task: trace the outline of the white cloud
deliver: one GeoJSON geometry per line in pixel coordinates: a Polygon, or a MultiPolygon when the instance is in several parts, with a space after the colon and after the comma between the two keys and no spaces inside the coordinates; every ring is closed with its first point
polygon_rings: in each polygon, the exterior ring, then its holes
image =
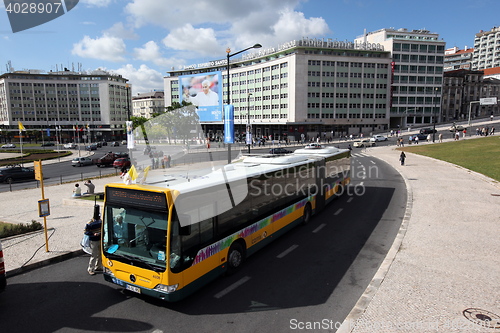
{"type": "Polygon", "coordinates": [[[170,69],[170,67],[174,67],[184,63],[184,61],[179,59],[171,58],[164,58],[157,43],[153,41],[148,41],[150,42],[145,43],[142,48],[134,48],[134,58],[139,60],[152,62],[156,65],[161,67],[170,69]]]}
{"type": "Polygon", "coordinates": [[[122,75],[123,78],[129,79],[129,82],[132,86],[132,94],[135,95],[139,93],[149,92],[155,90],[164,90],[164,85],[163,87],[164,82],[162,73],[150,68],[142,63],[139,68],[135,68],[132,64],[128,64],[116,70],[109,70],[111,72],[122,75]]]}
{"type": "Polygon", "coordinates": [[[179,28],[173,30],[163,40],[163,44],[168,48],[185,51],[194,51],[201,55],[211,55],[218,52],[221,52],[222,46],[219,45],[213,29],[209,28],[201,28],[195,29],[191,24],[187,24],[179,28]]]}
{"type": "Polygon", "coordinates": [[[233,49],[245,48],[254,43],[259,43],[266,47],[274,46],[279,43],[304,37],[314,37],[323,36],[330,31],[324,18],[307,18],[302,12],[293,10],[306,0],[257,0],[249,1],[219,0],[192,0],[188,1],[168,0],[132,0],[125,8],[129,20],[136,27],[148,25],[155,25],[163,27],[169,30],[162,42],[169,49],[179,52],[178,56],[188,58],[211,57],[217,57],[225,54],[226,47],[233,49]]]}
{"type": "Polygon", "coordinates": [[[274,23],[259,31],[255,26],[258,19],[254,20],[250,17],[234,24],[232,31],[233,35],[238,37],[236,39],[236,44],[241,47],[256,42],[264,45],[273,46],[277,44],[304,37],[314,37],[323,36],[331,32],[326,22],[323,18],[311,18],[307,19],[302,12],[294,11],[290,9],[284,9],[279,13],[279,17],[274,23]]]}
{"type": "Polygon", "coordinates": [[[122,56],[126,53],[126,46],[122,39],[105,35],[100,38],[93,39],[88,36],[84,36],[82,40],[77,43],[73,44],[72,54],[85,58],[90,58],[116,62],[124,61],[126,59],[122,56]]]}

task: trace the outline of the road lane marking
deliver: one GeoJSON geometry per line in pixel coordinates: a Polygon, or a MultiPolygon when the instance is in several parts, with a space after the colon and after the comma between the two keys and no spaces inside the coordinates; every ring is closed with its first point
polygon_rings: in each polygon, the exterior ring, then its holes
{"type": "Polygon", "coordinates": [[[347,203],[350,203],[353,199],[352,195],[350,198],[349,196],[349,200],[348,198],[347,203]]]}
{"type": "Polygon", "coordinates": [[[250,276],[246,276],[231,285],[215,295],[213,296],[216,298],[220,298],[224,296],[237,288],[243,284],[250,280],[250,276]]]}
{"type": "Polygon", "coordinates": [[[281,259],[282,258],[294,250],[299,246],[297,245],[292,245],[292,246],[277,256],[277,258],[281,259]]]}
{"type": "Polygon", "coordinates": [[[327,225],[323,223],[314,230],[313,229],[313,233],[316,233],[326,226],[327,225]]]}
{"type": "Polygon", "coordinates": [[[341,208],[337,210],[334,214],[335,216],[340,214],[341,213],[343,209],[341,208]]]}

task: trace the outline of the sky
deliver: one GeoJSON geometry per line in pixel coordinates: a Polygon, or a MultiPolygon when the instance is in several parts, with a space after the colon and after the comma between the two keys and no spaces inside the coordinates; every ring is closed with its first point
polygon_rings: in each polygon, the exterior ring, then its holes
{"type": "Polygon", "coordinates": [[[228,46],[235,53],[259,42],[265,48],[276,47],[280,44],[303,37],[352,41],[366,32],[389,28],[424,29],[437,34],[447,43],[446,47],[473,47],[475,34],[482,30],[487,31],[500,25],[500,0],[422,0],[418,1],[386,0],[174,0],[80,0],[73,9],[53,20],[26,30],[13,33],[4,3],[0,3],[0,74],[6,73],[9,61],[14,70],[36,69],[45,72],[60,70],[65,67],[77,71],[89,71],[100,69],[121,75],[130,80],[133,95],[163,89],[163,78],[172,68],[181,69],[188,65],[226,58],[226,50],[228,46]]]}

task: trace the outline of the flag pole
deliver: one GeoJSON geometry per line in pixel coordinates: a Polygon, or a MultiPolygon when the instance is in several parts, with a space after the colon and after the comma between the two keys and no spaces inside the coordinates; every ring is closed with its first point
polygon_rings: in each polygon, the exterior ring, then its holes
{"type": "Polygon", "coordinates": [[[19,128],[20,143],[21,149],[21,166],[25,166],[23,164],[23,147],[22,132],[21,128],[19,128]]]}

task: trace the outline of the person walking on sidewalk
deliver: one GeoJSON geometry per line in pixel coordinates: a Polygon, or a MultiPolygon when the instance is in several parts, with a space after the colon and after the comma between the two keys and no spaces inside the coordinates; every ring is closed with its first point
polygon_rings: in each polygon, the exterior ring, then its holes
{"type": "Polygon", "coordinates": [[[406,156],[404,152],[402,151],[400,155],[399,161],[400,160],[402,166],[404,165],[406,156]]]}
{"type": "Polygon", "coordinates": [[[102,263],[100,247],[101,234],[101,230],[102,222],[100,218],[93,218],[85,225],[85,235],[88,235],[91,245],[91,255],[88,266],[88,273],[91,275],[95,275],[95,272],[102,270],[102,263]]]}

